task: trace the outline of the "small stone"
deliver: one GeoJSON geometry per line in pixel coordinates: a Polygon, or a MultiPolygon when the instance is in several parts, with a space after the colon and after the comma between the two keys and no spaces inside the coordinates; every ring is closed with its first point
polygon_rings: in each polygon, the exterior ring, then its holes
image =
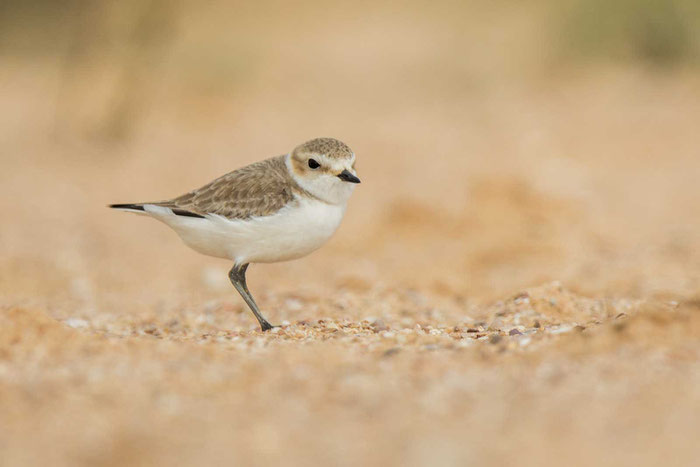
{"type": "Polygon", "coordinates": [[[509,336],[523,335],[522,334],[522,332],[521,332],[517,329],[514,328],[509,331],[509,336]]]}
{"type": "Polygon", "coordinates": [[[373,321],[371,325],[371,328],[375,333],[383,331],[389,330],[389,328],[382,319],[378,319],[374,321],[373,321]]]}
{"type": "Polygon", "coordinates": [[[573,330],[575,328],[572,326],[567,325],[563,325],[556,328],[554,328],[549,331],[550,333],[555,335],[567,333],[573,330]]]}
{"type": "Polygon", "coordinates": [[[515,295],[513,298],[514,301],[522,300],[528,298],[529,298],[529,293],[525,291],[523,292],[521,292],[515,295]]]}

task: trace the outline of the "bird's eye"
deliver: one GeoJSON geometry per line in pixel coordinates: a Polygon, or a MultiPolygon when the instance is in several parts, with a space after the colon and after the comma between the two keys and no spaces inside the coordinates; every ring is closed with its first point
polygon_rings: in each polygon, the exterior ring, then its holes
{"type": "Polygon", "coordinates": [[[320,167],[320,164],[314,159],[309,159],[308,162],[308,166],[312,169],[316,169],[320,167]]]}

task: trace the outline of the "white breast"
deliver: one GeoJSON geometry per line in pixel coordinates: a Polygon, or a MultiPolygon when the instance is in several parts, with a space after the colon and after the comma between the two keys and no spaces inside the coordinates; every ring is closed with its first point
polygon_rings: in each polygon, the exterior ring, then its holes
{"type": "Polygon", "coordinates": [[[242,220],[230,220],[218,215],[210,215],[203,219],[174,215],[170,209],[152,205],[143,206],[147,213],[173,228],[187,245],[200,253],[216,257],[231,259],[237,264],[279,262],[298,258],[307,255],[322,246],[337,229],[345,212],[346,204],[336,205],[308,198],[300,198],[273,215],[242,220]]]}

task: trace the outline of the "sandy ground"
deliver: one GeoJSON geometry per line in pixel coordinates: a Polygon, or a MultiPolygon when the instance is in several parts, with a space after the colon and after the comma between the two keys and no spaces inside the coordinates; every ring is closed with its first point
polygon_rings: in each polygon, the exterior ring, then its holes
{"type": "MultiPolygon", "coordinates": [[[[613,64],[555,72],[518,71],[518,62],[488,61],[469,37],[455,37],[429,18],[420,24],[387,13],[374,23],[337,15],[338,25],[299,23],[310,33],[291,45],[266,38],[244,45],[266,59],[246,64],[252,77],[231,72],[231,92],[211,94],[182,86],[178,68],[166,63],[140,79],[129,139],[112,142],[96,137],[115,73],[102,63],[71,72],[70,81],[54,62],[5,57],[0,72],[0,162],[0,465],[455,465],[477,464],[598,465],[692,465],[697,458],[700,421],[700,148],[696,131],[700,115],[700,83],[694,70],[657,71],[613,64]],[[285,152],[306,139],[327,135],[343,139],[356,150],[361,180],[340,230],[327,246],[307,258],[284,264],[251,266],[248,283],[269,320],[283,326],[264,335],[227,280],[227,262],[196,255],[158,222],[106,209],[105,204],[166,198],[187,191],[243,164],[285,152]],[[465,50],[461,63],[444,50],[465,50]]],[[[193,16],[170,57],[185,57],[216,16],[193,16]]],[[[298,30],[297,22],[278,31],[277,38],[298,30]]],[[[242,36],[264,27],[255,22],[242,36]]]]}

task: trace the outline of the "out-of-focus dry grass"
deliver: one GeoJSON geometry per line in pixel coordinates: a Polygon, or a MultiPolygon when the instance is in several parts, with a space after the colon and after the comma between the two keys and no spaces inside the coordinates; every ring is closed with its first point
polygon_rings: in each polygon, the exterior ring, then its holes
{"type": "Polygon", "coordinates": [[[247,5],[118,2],[77,9],[45,26],[51,41],[24,26],[50,6],[5,15],[0,54],[0,210],[0,463],[10,465],[272,463],[357,465],[494,464],[691,464],[695,458],[700,396],[700,212],[698,122],[700,118],[700,83],[690,41],[666,61],[567,60],[555,39],[571,18],[553,23],[548,3],[409,3],[399,8],[370,2],[352,7],[266,3],[247,5]],[[227,263],[192,253],[162,224],[105,209],[106,203],[170,197],[253,160],[283,153],[302,140],[324,135],[339,137],[354,147],[362,180],[336,238],[317,253],[296,262],[251,267],[249,284],[271,321],[286,325],[264,336],[226,279],[227,263]]]}

